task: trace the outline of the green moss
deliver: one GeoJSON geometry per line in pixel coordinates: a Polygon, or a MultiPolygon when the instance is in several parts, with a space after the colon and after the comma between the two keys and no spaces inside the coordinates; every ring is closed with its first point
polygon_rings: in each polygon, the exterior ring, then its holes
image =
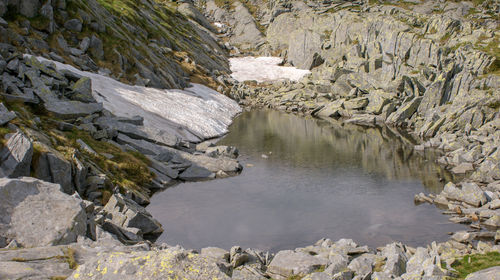
{"type": "Polygon", "coordinates": [[[471,273],[485,269],[491,267],[500,265],[500,252],[492,252],[484,254],[466,255],[451,266],[458,271],[458,278],[463,279],[471,273]]]}

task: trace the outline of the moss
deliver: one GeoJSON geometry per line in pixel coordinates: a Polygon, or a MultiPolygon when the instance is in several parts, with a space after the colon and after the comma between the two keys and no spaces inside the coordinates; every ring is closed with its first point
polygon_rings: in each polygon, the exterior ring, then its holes
{"type": "Polygon", "coordinates": [[[457,270],[459,279],[463,279],[471,273],[485,269],[491,267],[500,265],[500,252],[491,252],[489,253],[483,254],[467,255],[453,264],[452,263],[452,267],[457,270]]]}
{"type": "Polygon", "coordinates": [[[67,276],[53,276],[49,279],[54,280],[64,280],[68,278],[67,276]]]}
{"type": "Polygon", "coordinates": [[[65,250],[64,251],[65,255],[64,256],[65,260],[68,264],[70,268],[70,269],[76,269],[78,266],[78,264],[75,258],[75,254],[76,252],[73,248],[69,247],[65,250]]]}

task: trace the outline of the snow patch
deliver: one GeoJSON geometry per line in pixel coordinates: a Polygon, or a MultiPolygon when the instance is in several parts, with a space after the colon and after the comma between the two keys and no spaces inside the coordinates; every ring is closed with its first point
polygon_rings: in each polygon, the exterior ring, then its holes
{"type": "Polygon", "coordinates": [[[251,80],[254,80],[258,82],[274,81],[278,80],[287,79],[294,81],[297,81],[311,72],[308,70],[304,70],[293,67],[288,67],[278,66],[282,62],[282,58],[276,57],[236,57],[229,59],[233,78],[240,82],[251,80]]]}
{"type": "Polygon", "coordinates": [[[102,102],[104,107],[115,115],[123,117],[132,117],[138,115],[144,117],[144,126],[149,135],[171,135],[187,141],[196,142],[206,139],[217,137],[227,133],[228,126],[232,123],[233,117],[241,111],[239,105],[231,99],[218,92],[200,84],[192,84],[192,87],[183,90],[175,89],[158,89],[124,84],[109,77],[90,72],[78,70],[73,66],[46,59],[42,57],[36,57],[41,61],[48,61],[54,63],[59,71],[65,69],[83,76],[89,77],[92,81],[93,96],[98,102],[102,102]]]}

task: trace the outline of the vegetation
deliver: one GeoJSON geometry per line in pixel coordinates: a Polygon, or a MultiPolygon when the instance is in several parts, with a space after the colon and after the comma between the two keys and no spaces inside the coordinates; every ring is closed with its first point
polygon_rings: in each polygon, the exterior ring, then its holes
{"type": "Polygon", "coordinates": [[[500,252],[492,252],[484,254],[466,255],[451,266],[458,271],[458,279],[464,279],[468,275],[474,272],[482,270],[491,267],[500,265],[500,252]]]}

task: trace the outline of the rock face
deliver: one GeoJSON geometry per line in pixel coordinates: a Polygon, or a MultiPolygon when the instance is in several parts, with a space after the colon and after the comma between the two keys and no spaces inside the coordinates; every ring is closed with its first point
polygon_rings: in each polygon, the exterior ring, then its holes
{"type": "Polygon", "coordinates": [[[21,132],[16,132],[15,134],[11,135],[5,146],[0,153],[0,177],[9,177],[13,178],[23,176],[30,176],[30,169],[31,161],[33,153],[33,145],[30,139],[21,132]]]}
{"type": "Polygon", "coordinates": [[[59,185],[54,184],[42,181],[34,178],[23,177],[18,179],[14,179],[0,178],[0,207],[1,217],[0,235],[8,240],[15,240],[21,245],[25,247],[44,246],[49,245],[68,244],[76,241],[78,236],[84,236],[86,233],[86,228],[87,218],[85,210],[81,207],[82,200],[63,193],[59,185]]]}

